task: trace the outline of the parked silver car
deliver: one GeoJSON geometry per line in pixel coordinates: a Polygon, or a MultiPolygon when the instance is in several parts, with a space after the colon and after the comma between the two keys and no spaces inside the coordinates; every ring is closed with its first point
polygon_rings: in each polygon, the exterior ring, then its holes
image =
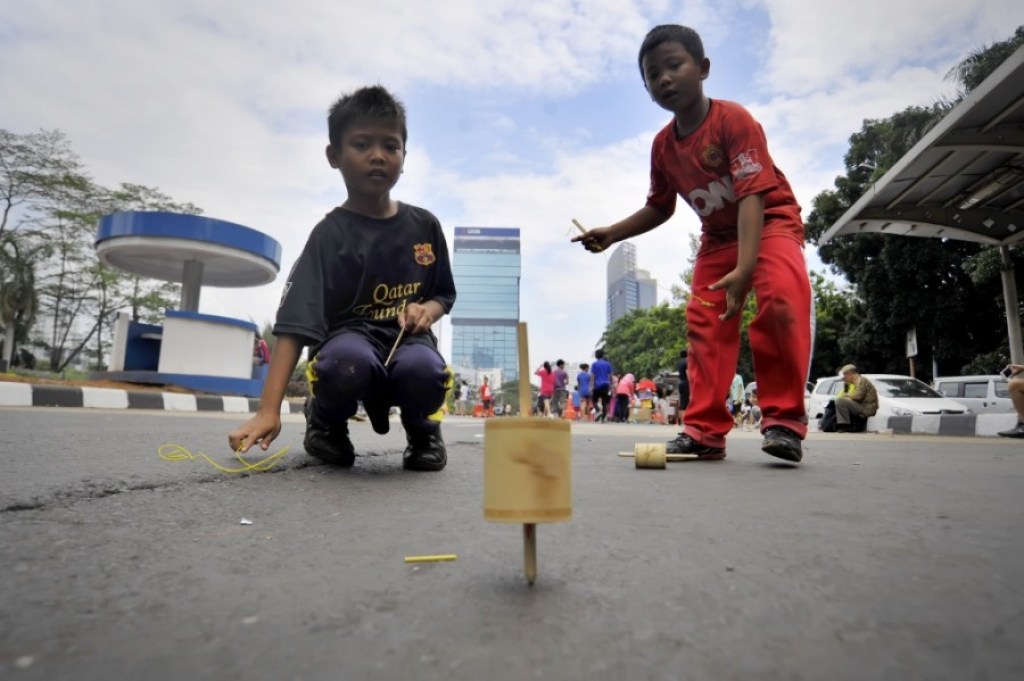
{"type": "Polygon", "coordinates": [[[1012,413],[1014,409],[1009,393],[1007,379],[1000,375],[976,375],[972,376],[944,377],[935,379],[934,388],[944,396],[961,404],[976,413],[1012,413]]]}

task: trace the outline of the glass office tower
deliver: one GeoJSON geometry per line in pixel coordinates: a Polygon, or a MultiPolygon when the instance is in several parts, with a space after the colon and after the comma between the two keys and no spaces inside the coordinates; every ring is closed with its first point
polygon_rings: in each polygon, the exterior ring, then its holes
{"type": "Polygon", "coordinates": [[[453,267],[457,298],[451,319],[453,332],[451,361],[456,372],[502,370],[502,382],[518,380],[516,326],[519,320],[520,254],[520,228],[455,227],[453,267]]]}
{"type": "Polygon", "coordinates": [[[608,325],[636,309],[646,309],[657,305],[657,284],[648,271],[636,268],[636,246],[627,242],[619,245],[610,255],[607,266],[607,297],[606,301],[608,325]]]}

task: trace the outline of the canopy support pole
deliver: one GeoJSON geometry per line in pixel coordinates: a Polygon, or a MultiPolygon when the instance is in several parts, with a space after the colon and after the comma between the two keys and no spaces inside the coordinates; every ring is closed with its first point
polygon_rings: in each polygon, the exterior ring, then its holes
{"type": "Polygon", "coordinates": [[[1015,269],[1010,257],[1009,246],[1000,244],[999,249],[1001,261],[1001,274],[1007,323],[1008,336],[1011,364],[1024,364],[1024,344],[1022,344],[1022,336],[1019,309],[1018,293],[1015,278],[1015,269]]]}
{"type": "Polygon", "coordinates": [[[194,312],[198,312],[201,287],[202,283],[204,266],[203,262],[196,260],[189,260],[184,263],[180,307],[181,311],[194,312]]]}

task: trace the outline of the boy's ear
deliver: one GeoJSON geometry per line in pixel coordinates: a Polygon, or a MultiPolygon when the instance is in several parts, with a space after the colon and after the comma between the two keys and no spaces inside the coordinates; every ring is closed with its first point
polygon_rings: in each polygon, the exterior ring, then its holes
{"type": "Polygon", "coordinates": [[[331,144],[328,144],[325,149],[326,157],[330,166],[335,169],[338,169],[339,167],[335,154],[335,152],[331,144]]]}
{"type": "Polygon", "coordinates": [[[705,79],[709,76],[711,64],[710,60],[706,56],[701,62],[701,80],[705,79]]]}

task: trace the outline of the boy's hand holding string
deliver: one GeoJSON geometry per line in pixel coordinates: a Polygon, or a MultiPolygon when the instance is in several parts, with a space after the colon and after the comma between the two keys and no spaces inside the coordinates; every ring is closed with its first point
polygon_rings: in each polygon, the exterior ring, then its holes
{"type": "Polygon", "coordinates": [[[398,324],[405,333],[412,335],[420,334],[429,331],[432,325],[444,315],[444,309],[440,304],[432,300],[422,302],[409,302],[400,309],[398,315],[398,324]]]}
{"type": "Polygon", "coordinates": [[[735,268],[718,281],[708,287],[711,290],[725,289],[727,307],[725,313],[719,316],[722,321],[732,318],[741,311],[751,288],[753,272],[757,263],[764,219],[764,199],[762,195],[756,194],[742,198],[738,204],[738,221],[737,263],[735,268]]]}
{"type": "Polygon", "coordinates": [[[397,318],[401,330],[384,363],[385,367],[390,364],[395,352],[401,343],[406,332],[413,335],[427,332],[435,321],[445,314],[443,307],[435,301],[428,301],[424,303],[414,302],[409,304],[406,300],[399,310],[397,318]]]}

